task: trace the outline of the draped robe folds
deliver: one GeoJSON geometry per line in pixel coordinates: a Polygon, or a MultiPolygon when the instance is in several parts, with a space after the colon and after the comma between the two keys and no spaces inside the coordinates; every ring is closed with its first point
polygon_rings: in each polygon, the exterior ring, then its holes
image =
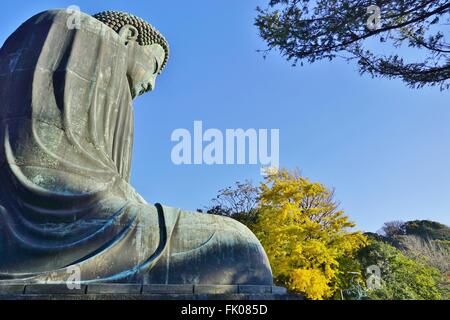
{"type": "Polygon", "coordinates": [[[253,234],[244,226],[228,218],[187,212],[177,209],[148,204],[129,184],[133,134],[133,115],[132,98],[127,77],[127,51],[118,34],[108,27],[90,16],[81,13],[80,28],[71,29],[66,26],[70,15],[61,9],[36,14],[8,38],[0,52],[0,283],[19,282],[33,283],[66,281],[74,265],[81,269],[81,282],[174,283],[241,284],[271,284],[272,280],[269,263],[263,249],[253,234]]]}

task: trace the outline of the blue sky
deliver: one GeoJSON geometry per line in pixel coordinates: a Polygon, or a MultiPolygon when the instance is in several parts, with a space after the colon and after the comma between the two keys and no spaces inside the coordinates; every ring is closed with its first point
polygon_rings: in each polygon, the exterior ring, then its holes
{"type": "Polygon", "coordinates": [[[157,81],[156,90],[135,100],[135,137],[132,184],[149,201],[192,210],[206,206],[220,189],[240,180],[249,179],[260,182],[260,167],[256,165],[175,166],[169,157],[174,144],[169,137],[176,128],[192,129],[194,120],[202,120],[205,128],[232,129],[237,128],[280,129],[280,165],[289,168],[297,168],[306,176],[336,189],[336,196],[342,207],[361,230],[376,231],[384,222],[395,220],[430,219],[450,225],[450,92],[442,92],[434,88],[411,90],[398,80],[382,80],[359,76],[355,65],[339,61],[319,63],[301,68],[293,68],[273,51],[265,61],[256,50],[265,48],[253,24],[256,5],[264,5],[269,1],[235,0],[201,0],[175,3],[161,0],[119,1],[44,1],[6,2],[2,4],[0,38],[2,42],[26,19],[43,10],[77,5],[85,12],[91,14],[105,10],[118,10],[130,12],[147,20],[165,35],[171,46],[172,54],[167,68],[157,81]]]}

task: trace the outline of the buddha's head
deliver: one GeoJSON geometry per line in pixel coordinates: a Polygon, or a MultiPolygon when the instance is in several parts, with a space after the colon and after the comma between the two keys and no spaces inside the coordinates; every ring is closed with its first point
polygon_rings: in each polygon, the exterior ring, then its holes
{"type": "Polygon", "coordinates": [[[143,20],[127,13],[112,11],[106,11],[94,15],[93,17],[104,23],[114,30],[120,35],[122,43],[126,48],[127,52],[127,76],[131,94],[133,98],[154,89],[156,77],[159,75],[166,64],[169,56],[169,47],[167,42],[161,34],[149,24],[143,20]]]}

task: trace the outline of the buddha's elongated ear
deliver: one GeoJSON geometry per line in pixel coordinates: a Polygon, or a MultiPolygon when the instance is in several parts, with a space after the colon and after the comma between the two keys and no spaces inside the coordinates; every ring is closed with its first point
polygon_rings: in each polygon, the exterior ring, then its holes
{"type": "Polygon", "coordinates": [[[138,29],[131,25],[124,25],[119,32],[120,37],[121,37],[124,44],[127,45],[131,41],[136,41],[138,37],[139,34],[138,29]]]}

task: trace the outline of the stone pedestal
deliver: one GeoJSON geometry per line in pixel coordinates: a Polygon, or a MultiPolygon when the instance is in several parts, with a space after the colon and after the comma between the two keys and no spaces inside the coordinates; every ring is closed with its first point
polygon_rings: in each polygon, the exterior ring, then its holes
{"type": "Polygon", "coordinates": [[[147,285],[125,284],[98,284],[82,285],[77,288],[71,288],[64,284],[33,284],[31,285],[0,285],[0,300],[109,300],[302,300],[303,296],[288,294],[285,288],[274,286],[224,285],[147,285]]]}

